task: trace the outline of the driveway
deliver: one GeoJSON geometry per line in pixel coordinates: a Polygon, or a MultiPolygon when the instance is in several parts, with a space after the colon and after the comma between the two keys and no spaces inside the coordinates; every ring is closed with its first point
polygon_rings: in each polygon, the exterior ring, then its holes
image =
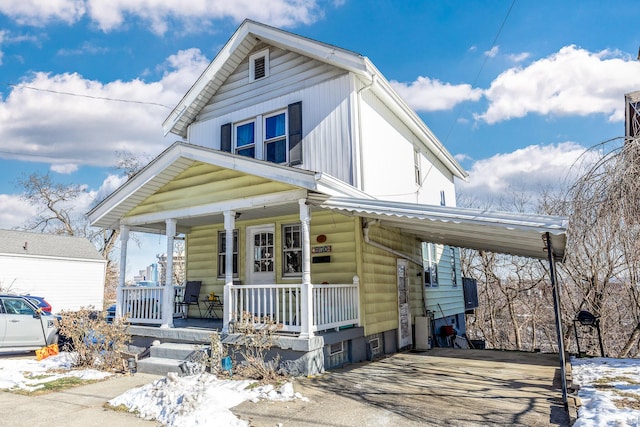
{"type": "Polygon", "coordinates": [[[422,353],[400,353],[371,363],[355,364],[312,378],[295,379],[295,389],[310,401],[278,402],[271,401],[247,402],[233,408],[232,412],[255,427],[268,426],[419,426],[568,426],[568,418],[561,402],[561,391],[558,381],[554,382],[559,363],[557,354],[549,354],[436,348],[422,353]]]}

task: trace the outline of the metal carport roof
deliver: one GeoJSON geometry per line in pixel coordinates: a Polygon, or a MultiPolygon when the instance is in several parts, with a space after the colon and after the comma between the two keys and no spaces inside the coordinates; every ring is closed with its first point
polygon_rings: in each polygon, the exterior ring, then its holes
{"type": "Polygon", "coordinates": [[[309,196],[309,203],[320,208],[335,210],[361,217],[378,220],[381,224],[398,228],[407,233],[413,234],[424,241],[459,247],[503,253],[540,259],[548,259],[544,238],[548,232],[556,261],[564,257],[566,242],[566,231],[568,222],[565,217],[499,212],[465,208],[424,205],[409,203],[339,197],[328,197],[317,194],[309,196]]]}

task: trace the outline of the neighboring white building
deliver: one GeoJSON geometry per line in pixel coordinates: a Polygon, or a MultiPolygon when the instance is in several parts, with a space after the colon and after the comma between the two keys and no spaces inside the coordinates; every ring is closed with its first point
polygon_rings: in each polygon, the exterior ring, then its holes
{"type": "Polygon", "coordinates": [[[104,285],[106,262],[91,242],[85,238],[7,230],[0,230],[0,287],[2,291],[18,294],[29,294],[44,297],[52,306],[54,312],[65,310],[75,310],[91,306],[101,310],[103,306],[104,285]]]}

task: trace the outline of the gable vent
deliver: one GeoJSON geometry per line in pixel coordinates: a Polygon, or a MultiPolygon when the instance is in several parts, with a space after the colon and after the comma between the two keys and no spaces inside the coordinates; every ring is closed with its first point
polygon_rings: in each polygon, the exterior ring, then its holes
{"type": "Polygon", "coordinates": [[[249,77],[250,81],[255,81],[269,76],[269,50],[265,49],[261,51],[254,54],[249,57],[249,77]]]}
{"type": "Polygon", "coordinates": [[[257,58],[254,62],[254,80],[256,80],[265,77],[266,73],[265,62],[265,56],[257,58]]]}

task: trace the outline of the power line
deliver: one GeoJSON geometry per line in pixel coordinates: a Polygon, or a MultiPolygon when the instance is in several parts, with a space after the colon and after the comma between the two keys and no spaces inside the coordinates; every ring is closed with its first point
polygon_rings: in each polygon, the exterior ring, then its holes
{"type": "MultiPolygon", "coordinates": [[[[490,52],[496,45],[498,39],[506,23],[515,4],[516,0],[512,0],[512,2],[497,32],[489,49],[490,52]]],[[[489,56],[485,54],[484,60],[481,65],[471,85],[470,90],[473,90],[488,60],[489,56]]],[[[458,113],[443,141],[443,143],[447,141],[455,126],[460,116],[460,113],[458,113]]]]}
{"type": "Polygon", "coordinates": [[[18,84],[4,83],[8,86],[16,88],[23,88],[36,91],[52,93],[62,95],[79,97],[93,99],[117,102],[138,104],[145,105],[150,105],[162,107],[171,110],[175,108],[164,104],[153,102],[142,101],[105,97],[97,96],[67,92],[48,89],[39,88],[22,84],[18,84]]]}

